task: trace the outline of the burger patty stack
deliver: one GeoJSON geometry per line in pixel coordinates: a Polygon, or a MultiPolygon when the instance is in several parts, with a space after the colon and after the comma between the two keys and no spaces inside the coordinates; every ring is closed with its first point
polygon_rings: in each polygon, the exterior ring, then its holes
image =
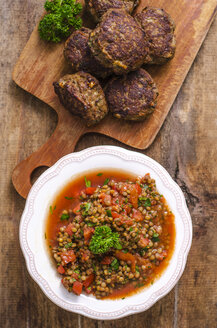
{"type": "Polygon", "coordinates": [[[86,0],[86,7],[94,21],[99,23],[94,30],[83,27],[79,30],[73,32],[65,44],[64,55],[71,67],[73,73],[62,77],[59,81],[54,82],[54,89],[62,104],[75,115],[82,117],[88,126],[94,125],[104,118],[106,114],[110,111],[115,118],[133,121],[141,121],[145,119],[156,109],[158,92],[155,82],[144,68],[147,65],[162,65],[172,59],[175,53],[176,42],[174,35],[175,26],[173,20],[163,9],[147,7],[132,17],[131,15],[139,2],[134,0],[86,0]],[[100,85],[104,84],[104,91],[100,85]]]}

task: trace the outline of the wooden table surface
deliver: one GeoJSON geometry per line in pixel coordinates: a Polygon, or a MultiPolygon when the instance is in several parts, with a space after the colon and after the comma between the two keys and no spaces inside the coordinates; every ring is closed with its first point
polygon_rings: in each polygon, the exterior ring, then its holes
{"type": "MultiPolygon", "coordinates": [[[[0,130],[1,157],[0,168],[0,248],[0,276],[1,280],[0,301],[0,327],[53,328],[108,328],[112,327],[123,328],[127,327],[148,328],[213,328],[217,327],[217,180],[217,41],[217,18],[213,23],[196,59],[166,120],[153,144],[143,153],[153,158],[165,167],[184,192],[193,221],[193,242],[185,271],[179,282],[171,292],[146,312],[114,321],[98,321],[65,311],[59,308],[46,298],[37,285],[29,276],[19,244],[18,234],[20,218],[26,202],[15,191],[11,182],[12,170],[20,161],[28,156],[46,141],[53,131],[57,122],[56,114],[50,108],[15,85],[11,78],[12,69],[42,12],[43,0],[8,0],[1,3],[1,41],[0,130]]],[[[92,134],[82,137],[76,147],[76,151],[92,146],[106,144],[127,147],[107,137],[92,134]]]]}

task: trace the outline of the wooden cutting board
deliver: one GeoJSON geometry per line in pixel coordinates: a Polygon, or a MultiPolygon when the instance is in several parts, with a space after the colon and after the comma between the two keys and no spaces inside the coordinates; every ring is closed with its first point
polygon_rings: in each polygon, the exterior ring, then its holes
{"type": "MultiPolygon", "coordinates": [[[[49,44],[39,39],[38,31],[36,26],[17,63],[14,69],[13,76],[13,80],[22,88],[48,104],[57,112],[58,118],[58,123],[55,131],[48,141],[36,152],[16,166],[13,172],[12,179],[15,188],[21,196],[26,197],[31,187],[31,174],[35,168],[42,166],[50,166],[58,160],[62,156],[73,151],[76,144],[81,135],[90,132],[97,132],[109,136],[129,145],[139,149],[145,149],[152,143],[163,123],[193,62],[200,47],[208,31],[216,12],[217,6],[217,0],[149,0],[142,0],[137,10],[140,11],[146,6],[153,6],[164,8],[172,17],[176,24],[176,29],[177,49],[174,59],[162,66],[155,66],[147,68],[155,80],[159,90],[158,104],[155,112],[146,121],[138,123],[124,122],[108,116],[100,123],[96,127],[86,128],[83,123],[82,120],[72,115],[63,108],[54,92],[52,83],[65,74],[70,72],[70,68],[63,58],[63,49],[64,43],[58,44],[49,44]]],[[[91,27],[88,18],[84,17],[84,25],[91,27]]]]}

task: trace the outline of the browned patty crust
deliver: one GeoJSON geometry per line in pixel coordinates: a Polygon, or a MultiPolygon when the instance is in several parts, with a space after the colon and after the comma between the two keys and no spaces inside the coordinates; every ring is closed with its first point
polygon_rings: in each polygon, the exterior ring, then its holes
{"type": "Polygon", "coordinates": [[[107,105],[104,93],[97,79],[88,73],[80,71],[74,74],[69,74],[64,76],[58,81],[53,83],[55,92],[58,96],[62,104],[75,115],[82,117],[86,122],[88,126],[95,124],[104,118],[108,111],[107,105]]]}
{"type": "Polygon", "coordinates": [[[95,22],[99,22],[99,21],[102,16],[107,10],[112,8],[123,9],[127,11],[128,13],[132,13],[134,9],[138,4],[140,0],[85,0],[86,6],[89,12],[93,18],[95,22]]]}
{"type": "Polygon", "coordinates": [[[156,86],[151,76],[143,69],[141,68],[138,70],[130,73],[121,77],[115,77],[109,81],[106,87],[105,93],[107,102],[110,110],[115,117],[127,120],[138,121],[144,120],[147,116],[153,112],[156,106],[157,101],[158,91],[156,86]]]}
{"type": "Polygon", "coordinates": [[[128,14],[124,10],[114,9],[109,9],[103,16],[101,21],[96,28],[96,29],[91,32],[89,40],[89,46],[94,56],[99,60],[101,64],[113,70],[115,74],[123,74],[133,70],[135,70],[141,66],[147,54],[147,50],[144,32],[136,21],[128,14]]]}
{"type": "Polygon", "coordinates": [[[146,58],[144,63],[151,64],[163,64],[169,60],[172,59],[175,53],[176,43],[175,37],[174,35],[175,25],[172,19],[169,14],[162,9],[151,7],[145,7],[142,12],[135,15],[135,18],[141,26],[145,33],[148,46],[149,50],[149,54],[146,58]]]}
{"type": "Polygon", "coordinates": [[[89,72],[95,76],[104,78],[113,72],[112,71],[104,67],[95,59],[90,50],[88,43],[90,33],[91,29],[83,27],[79,30],[75,30],[72,34],[67,40],[65,44],[64,53],[65,58],[71,65],[74,72],[81,71],[89,72]]]}

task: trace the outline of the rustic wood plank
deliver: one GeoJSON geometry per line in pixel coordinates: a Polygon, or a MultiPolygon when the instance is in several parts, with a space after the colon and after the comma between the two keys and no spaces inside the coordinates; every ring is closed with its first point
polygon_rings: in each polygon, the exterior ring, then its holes
{"type": "Polygon", "coordinates": [[[140,123],[122,122],[113,118],[109,115],[95,127],[87,129],[81,119],[75,117],[61,106],[58,99],[53,90],[52,83],[71,70],[70,69],[63,56],[62,52],[64,43],[56,45],[47,43],[41,40],[36,26],[15,67],[13,74],[14,81],[20,86],[54,108],[58,115],[58,124],[55,132],[48,142],[25,161],[19,164],[14,171],[13,176],[13,182],[16,189],[23,197],[26,197],[31,186],[30,176],[33,170],[39,166],[50,166],[61,157],[66,154],[73,151],[79,137],[84,133],[93,131],[108,135],[136,148],[145,149],[151,144],[164,121],[171,107],[189,69],[210,26],[212,20],[215,14],[217,5],[216,0],[194,0],[186,2],[185,0],[169,2],[164,0],[141,0],[140,4],[137,11],[141,11],[147,5],[159,6],[165,8],[171,15],[176,23],[176,31],[177,47],[175,57],[168,64],[161,66],[155,66],[147,68],[155,80],[157,84],[159,91],[158,105],[154,113],[145,121],[140,123]]]}
{"type": "MultiPolygon", "coordinates": [[[[185,194],[193,220],[194,232],[193,243],[185,272],[177,286],[165,297],[149,310],[143,313],[115,321],[97,321],[62,310],[49,301],[30,277],[25,267],[25,263],[19,245],[18,234],[19,222],[25,203],[12,187],[11,178],[13,167],[41,146],[53,132],[57,121],[54,111],[40,101],[24,92],[11,81],[12,69],[34,26],[40,15],[43,1],[29,0],[10,0],[2,4],[2,22],[1,65],[3,73],[0,77],[0,141],[1,147],[0,178],[0,249],[0,327],[5,328],[17,327],[24,328],[104,328],[123,328],[127,327],[146,328],[160,327],[165,328],[215,328],[217,322],[216,263],[217,235],[216,214],[217,185],[216,150],[217,131],[216,127],[217,117],[217,63],[216,59],[217,47],[216,41],[217,19],[213,24],[192,68],[163,126],[154,142],[144,153],[155,159],[163,165],[182,188],[185,194]]],[[[82,137],[75,149],[80,150],[90,146],[105,144],[124,145],[119,142],[100,135],[92,134],[82,137]]]]}

